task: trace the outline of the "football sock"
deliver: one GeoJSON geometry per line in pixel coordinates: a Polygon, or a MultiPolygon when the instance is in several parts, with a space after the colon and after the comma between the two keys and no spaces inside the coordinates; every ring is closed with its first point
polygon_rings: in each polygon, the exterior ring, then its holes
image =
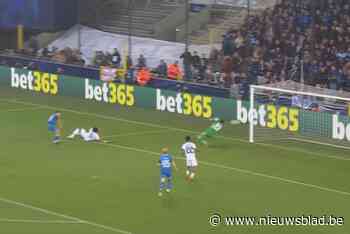
{"type": "Polygon", "coordinates": [[[190,177],[192,180],[195,176],[195,173],[192,172],[190,175],[190,177]]]}

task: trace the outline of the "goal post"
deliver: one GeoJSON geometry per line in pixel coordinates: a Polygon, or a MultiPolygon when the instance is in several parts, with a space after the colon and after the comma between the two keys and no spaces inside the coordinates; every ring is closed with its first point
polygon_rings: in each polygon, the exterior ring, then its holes
{"type": "Polygon", "coordinates": [[[290,140],[329,145],[342,148],[350,148],[350,122],[349,113],[350,93],[346,92],[314,87],[291,81],[286,81],[268,85],[251,85],[250,89],[249,112],[248,116],[249,120],[249,142],[253,143],[262,141],[277,140],[290,140]]]}

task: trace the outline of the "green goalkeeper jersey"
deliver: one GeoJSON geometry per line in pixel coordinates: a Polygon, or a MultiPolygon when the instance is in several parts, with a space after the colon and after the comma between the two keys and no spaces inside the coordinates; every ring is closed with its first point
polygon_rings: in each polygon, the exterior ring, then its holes
{"type": "Polygon", "coordinates": [[[223,127],[223,123],[220,122],[220,119],[216,118],[212,120],[214,121],[213,122],[210,127],[205,130],[206,135],[208,136],[212,136],[219,132],[223,127]]]}
{"type": "Polygon", "coordinates": [[[223,127],[223,123],[220,122],[220,119],[216,118],[214,119],[212,124],[209,128],[216,132],[219,132],[223,127]]]}

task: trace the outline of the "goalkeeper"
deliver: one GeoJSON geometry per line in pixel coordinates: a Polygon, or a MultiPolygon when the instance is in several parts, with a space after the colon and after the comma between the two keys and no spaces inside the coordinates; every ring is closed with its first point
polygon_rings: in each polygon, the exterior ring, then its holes
{"type": "Polygon", "coordinates": [[[214,122],[198,136],[197,139],[200,144],[204,144],[206,145],[208,144],[206,140],[204,139],[209,138],[211,138],[218,134],[219,131],[221,131],[224,125],[224,120],[222,120],[218,118],[213,118],[215,119],[210,119],[214,122]]]}

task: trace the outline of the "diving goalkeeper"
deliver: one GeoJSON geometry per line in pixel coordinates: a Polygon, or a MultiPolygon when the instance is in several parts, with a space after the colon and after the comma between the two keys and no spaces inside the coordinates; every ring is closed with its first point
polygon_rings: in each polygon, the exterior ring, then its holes
{"type": "Polygon", "coordinates": [[[208,144],[206,140],[204,139],[209,138],[211,138],[218,134],[219,131],[221,131],[224,125],[224,120],[222,120],[218,118],[213,118],[215,119],[210,119],[214,122],[198,136],[197,139],[200,144],[204,144],[206,145],[208,144]]]}

